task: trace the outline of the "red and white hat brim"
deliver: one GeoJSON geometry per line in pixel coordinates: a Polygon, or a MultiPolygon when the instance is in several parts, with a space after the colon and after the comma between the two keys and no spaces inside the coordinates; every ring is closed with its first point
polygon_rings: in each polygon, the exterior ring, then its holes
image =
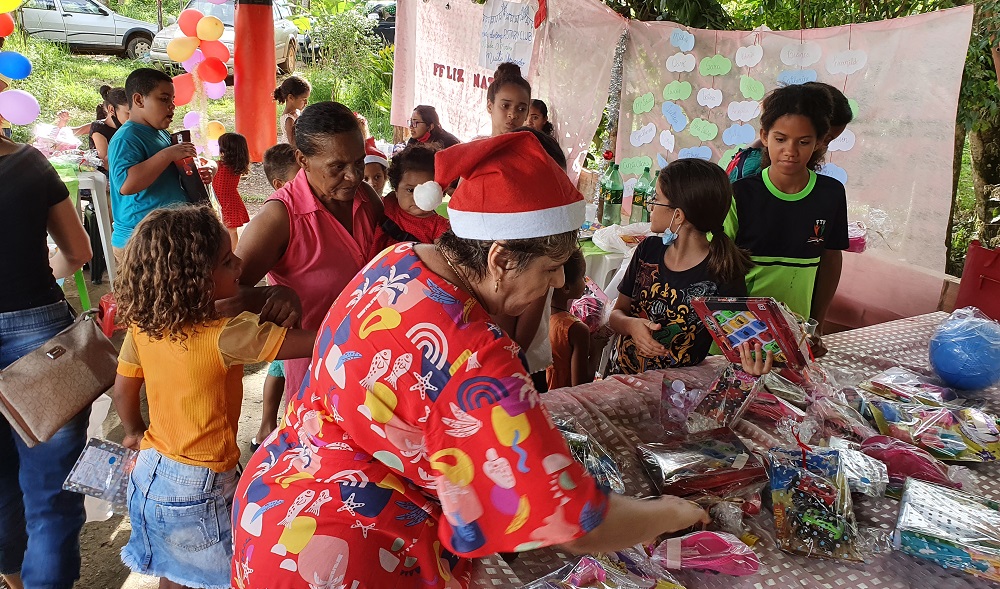
{"type": "Polygon", "coordinates": [[[375,155],[367,155],[364,160],[365,165],[372,163],[378,163],[384,167],[388,168],[389,163],[387,158],[375,155]]]}
{"type": "Polygon", "coordinates": [[[449,220],[455,235],[462,238],[488,241],[538,238],[579,230],[585,220],[586,204],[582,199],[565,205],[540,210],[506,213],[491,213],[462,211],[448,207],[449,220]]]}

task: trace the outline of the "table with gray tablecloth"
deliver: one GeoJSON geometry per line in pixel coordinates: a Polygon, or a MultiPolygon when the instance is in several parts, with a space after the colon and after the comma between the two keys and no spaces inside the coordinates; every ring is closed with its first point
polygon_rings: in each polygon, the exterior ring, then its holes
{"type": "MultiPolygon", "coordinates": [[[[614,377],[587,385],[550,391],[542,397],[553,418],[572,419],[580,430],[590,433],[620,463],[628,495],[640,496],[654,494],[651,483],[636,458],[635,449],[638,443],[657,441],[664,433],[659,426],[660,389],[664,375],[683,380],[689,387],[706,387],[722,370],[725,360],[716,356],[693,368],[645,373],[634,377],[614,377]]],[[[786,554],[775,548],[771,513],[767,511],[750,520],[751,529],[762,538],[754,547],[763,565],[755,576],[739,577],[684,571],[677,576],[690,589],[755,589],[797,587],[824,589],[944,589],[996,587],[994,583],[957,571],[945,569],[929,561],[894,552],[876,557],[867,564],[843,563],[786,554]]],[[[820,362],[845,378],[871,376],[896,365],[924,374],[931,375],[927,355],[928,340],[947,315],[939,312],[831,335],[823,339],[830,352],[820,362]]],[[[516,587],[542,576],[576,558],[551,548],[524,553],[509,565],[499,556],[477,561],[474,587],[516,587]]],[[[890,499],[864,497],[854,502],[858,525],[891,531],[896,521],[898,503],[890,499]]],[[[981,495],[1000,501],[1000,463],[987,463],[968,466],[981,495]]],[[[742,422],[734,429],[751,440],[761,449],[773,442],[766,432],[742,422]]],[[[978,394],[988,412],[1000,415],[1000,386],[978,394]]]]}

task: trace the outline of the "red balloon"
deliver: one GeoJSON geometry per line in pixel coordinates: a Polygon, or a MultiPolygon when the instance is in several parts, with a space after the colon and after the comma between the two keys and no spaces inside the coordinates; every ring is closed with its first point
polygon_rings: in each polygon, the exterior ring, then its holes
{"type": "Polygon", "coordinates": [[[215,56],[211,58],[207,58],[199,65],[197,70],[200,77],[204,82],[215,83],[224,81],[228,75],[227,65],[215,56]]]}
{"type": "Polygon", "coordinates": [[[190,72],[173,77],[173,81],[175,94],[174,101],[175,106],[182,106],[188,104],[193,98],[195,90],[194,77],[190,72]]]}
{"type": "Polygon", "coordinates": [[[231,57],[230,51],[223,42],[217,41],[201,41],[200,48],[205,58],[216,58],[225,64],[231,57]]]}
{"type": "Polygon", "coordinates": [[[203,18],[203,14],[199,11],[194,9],[186,9],[180,13],[178,20],[178,26],[184,35],[197,38],[197,23],[203,18]]]}
{"type": "Polygon", "coordinates": [[[13,17],[10,13],[0,14],[0,37],[6,37],[14,32],[15,24],[13,17]]]}

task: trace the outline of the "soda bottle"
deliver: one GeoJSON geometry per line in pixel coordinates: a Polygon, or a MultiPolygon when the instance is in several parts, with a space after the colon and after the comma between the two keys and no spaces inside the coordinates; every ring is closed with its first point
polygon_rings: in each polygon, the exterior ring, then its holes
{"type": "Polygon", "coordinates": [[[630,223],[645,222],[649,222],[649,214],[645,204],[654,197],[655,190],[650,173],[650,167],[645,167],[644,172],[635,184],[630,219],[630,223]]]}
{"type": "Polygon", "coordinates": [[[608,226],[616,224],[621,224],[621,214],[624,189],[624,185],[619,170],[619,166],[617,163],[612,165],[611,172],[607,186],[607,197],[604,203],[604,213],[601,225],[608,226]]]}
{"type": "Polygon", "coordinates": [[[606,212],[609,212],[610,206],[606,206],[609,196],[609,185],[612,168],[613,153],[609,150],[603,154],[606,164],[605,172],[600,176],[598,190],[599,194],[597,219],[602,226],[606,226],[604,221],[606,212]]]}

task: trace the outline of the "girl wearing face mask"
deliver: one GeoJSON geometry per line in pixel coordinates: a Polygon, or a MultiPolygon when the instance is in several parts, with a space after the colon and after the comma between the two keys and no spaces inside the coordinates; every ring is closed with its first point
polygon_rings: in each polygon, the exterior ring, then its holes
{"type": "Polygon", "coordinates": [[[487,110],[491,118],[491,136],[495,137],[514,130],[524,125],[527,118],[531,99],[531,86],[522,76],[519,65],[507,62],[500,65],[495,72],[494,77],[487,90],[487,110]]]}
{"type": "MultiPolygon", "coordinates": [[[[723,226],[732,198],[732,189],[725,172],[715,164],[697,159],[679,159],[663,169],[657,181],[655,199],[648,203],[652,233],[662,233],[662,238],[649,237],[638,246],[619,288],[619,295],[610,319],[611,328],[619,334],[612,352],[610,367],[612,373],[635,374],[649,370],[697,365],[708,355],[713,339],[689,303],[695,296],[747,296],[745,277],[752,265],[749,256],[724,234],[723,226]]],[[[745,368],[754,373],[752,365],[745,368]]]]}
{"type": "Polygon", "coordinates": [[[108,146],[111,139],[124,122],[128,121],[129,115],[128,98],[124,88],[115,88],[105,85],[100,88],[100,92],[104,101],[103,105],[105,116],[102,120],[97,120],[91,123],[89,136],[90,148],[96,149],[103,163],[103,168],[107,170],[107,158],[108,146]]]}

